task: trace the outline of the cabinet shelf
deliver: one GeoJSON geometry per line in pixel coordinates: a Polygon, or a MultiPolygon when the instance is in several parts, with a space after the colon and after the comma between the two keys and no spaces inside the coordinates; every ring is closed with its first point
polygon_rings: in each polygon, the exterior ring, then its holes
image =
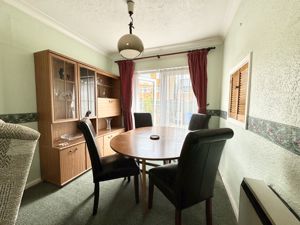
{"type": "Polygon", "coordinates": [[[114,87],[112,85],[98,84],[97,84],[99,87],[112,88],[114,87]]]}
{"type": "Polygon", "coordinates": [[[111,130],[103,129],[98,130],[98,136],[101,136],[109,134],[117,131],[121,131],[125,129],[121,127],[112,127],[112,128],[111,130]]]}
{"type": "Polygon", "coordinates": [[[59,82],[66,83],[64,82],[68,83],[73,84],[75,85],[75,81],[67,80],[62,79],[58,78],[53,79],[56,81],[54,82],[59,82]]]}
{"type": "Polygon", "coordinates": [[[54,121],[52,122],[55,123],[62,123],[69,122],[78,121],[78,118],[73,118],[71,119],[57,119],[54,121]]]}
{"type": "Polygon", "coordinates": [[[79,138],[75,140],[70,141],[64,140],[59,140],[55,142],[54,141],[53,148],[54,149],[60,150],[60,151],[70,147],[72,147],[85,142],[85,139],[82,137],[83,138],[79,138]],[[60,144],[64,144],[65,145],[60,145],[60,144]]]}

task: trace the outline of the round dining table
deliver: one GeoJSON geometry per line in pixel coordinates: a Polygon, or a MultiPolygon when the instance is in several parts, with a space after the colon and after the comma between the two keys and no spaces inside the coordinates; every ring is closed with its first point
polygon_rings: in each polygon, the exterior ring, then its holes
{"type": "Polygon", "coordinates": [[[142,164],[142,187],[145,198],[146,195],[146,160],[170,160],[179,158],[181,151],[182,146],[186,136],[189,131],[187,129],[172,127],[168,127],[154,126],[152,127],[144,127],[131,130],[120,134],[116,136],[111,140],[110,145],[113,150],[118,153],[122,155],[140,160],[142,164]]]}

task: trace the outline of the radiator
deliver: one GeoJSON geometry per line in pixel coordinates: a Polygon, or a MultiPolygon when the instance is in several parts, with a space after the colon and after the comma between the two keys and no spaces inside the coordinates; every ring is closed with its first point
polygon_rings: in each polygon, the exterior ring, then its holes
{"type": "Polygon", "coordinates": [[[271,188],[262,181],[248,178],[245,178],[242,183],[240,193],[239,214],[238,225],[300,225],[299,217],[293,212],[289,208],[276,194],[271,188]]]}

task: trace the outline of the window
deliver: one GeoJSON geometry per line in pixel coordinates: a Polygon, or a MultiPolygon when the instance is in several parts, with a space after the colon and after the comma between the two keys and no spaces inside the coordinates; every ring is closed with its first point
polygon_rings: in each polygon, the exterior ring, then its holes
{"type": "Polygon", "coordinates": [[[150,112],[152,115],[154,124],[164,126],[183,127],[187,127],[192,113],[197,112],[197,102],[192,89],[189,72],[187,67],[182,67],[180,68],[176,68],[152,71],[138,72],[134,75],[134,95],[133,112],[150,112]]]}
{"type": "Polygon", "coordinates": [[[247,123],[248,101],[249,80],[250,74],[249,72],[250,68],[250,61],[251,55],[250,55],[245,59],[237,66],[235,68],[231,74],[230,79],[230,87],[229,110],[229,118],[239,122],[242,125],[246,127],[247,123]]]}

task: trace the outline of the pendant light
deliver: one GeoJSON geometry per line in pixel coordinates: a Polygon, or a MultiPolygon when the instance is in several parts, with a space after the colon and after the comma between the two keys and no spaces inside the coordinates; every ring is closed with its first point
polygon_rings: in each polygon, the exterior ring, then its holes
{"type": "Polygon", "coordinates": [[[133,18],[132,18],[134,7],[134,1],[131,0],[127,0],[128,10],[128,11],[131,21],[129,24],[129,34],[126,34],[121,37],[118,42],[118,50],[121,56],[127,59],[133,59],[137,57],[143,52],[144,48],[143,44],[140,38],[132,33],[132,29],[134,29],[133,22],[133,18]]]}

